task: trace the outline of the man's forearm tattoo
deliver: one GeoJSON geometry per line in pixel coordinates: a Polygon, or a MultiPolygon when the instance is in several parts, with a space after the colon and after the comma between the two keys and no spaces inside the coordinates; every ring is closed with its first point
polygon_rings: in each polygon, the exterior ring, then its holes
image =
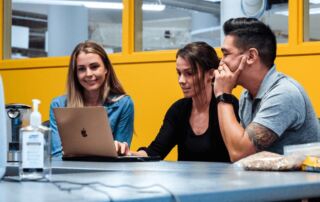
{"type": "Polygon", "coordinates": [[[256,123],[250,123],[245,130],[248,135],[250,140],[254,143],[255,147],[260,151],[264,150],[268,147],[275,141],[278,139],[278,135],[271,130],[267,128],[260,124],[256,123]]]}

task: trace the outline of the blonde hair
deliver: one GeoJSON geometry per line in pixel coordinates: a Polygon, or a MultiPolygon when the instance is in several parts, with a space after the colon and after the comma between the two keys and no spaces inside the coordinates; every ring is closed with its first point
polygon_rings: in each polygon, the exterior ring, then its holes
{"type": "Polygon", "coordinates": [[[110,61],[105,50],[101,46],[96,43],[92,41],[86,41],[78,44],[75,48],[72,53],[70,60],[68,72],[67,85],[67,107],[85,107],[84,94],[84,88],[80,83],[77,76],[77,58],[80,53],[83,52],[87,54],[92,53],[99,55],[102,60],[104,65],[107,70],[106,78],[103,85],[101,86],[100,91],[99,99],[102,104],[108,101],[109,92],[115,95],[121,95],[125,94],[125,92],[117,77],[110,61]]]}

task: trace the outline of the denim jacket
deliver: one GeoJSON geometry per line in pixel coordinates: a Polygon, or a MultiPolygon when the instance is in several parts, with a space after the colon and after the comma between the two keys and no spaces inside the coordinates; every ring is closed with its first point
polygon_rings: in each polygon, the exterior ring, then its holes
{"type": "MultiPolygon", "coordinates": [[[[128,96],[125,96],[120,99],[114,102],[105,102],[104,106],[107,112],[114,139],[121,142],[127,142],[129,147],[132,139],[133,130],[134,114],[134,107],[132,99],[128,96]]],[[[52,142],[51,153],[53,157],[62,157],[62,147],[60,138],[56,122],[53,111],[53,108],[66,107],[66,103],[67,97],[64,95],[53,99],[50,106],[50,127],[52,131],[52,136],[51,140],[52,142]]]]}

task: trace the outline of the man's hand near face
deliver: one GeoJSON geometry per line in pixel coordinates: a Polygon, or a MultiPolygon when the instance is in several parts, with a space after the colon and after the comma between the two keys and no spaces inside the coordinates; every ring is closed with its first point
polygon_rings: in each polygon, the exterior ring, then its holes
{"type": "Polygon", "coordinates": [[[233,73],[228,66],[225,63],[221,62],[220,61],[220,65],[218,69],[214,71],[215,76],[214,87],[214,93],[216,97],[224,93],[226,93],[231,94],[232,90],[236,87],[239,76],[243,69],[244,69],[246,60],[247,59],[246,56],[242,56],[239,66],[233,73]]]}
{"type": "MultiPolygon", "coordinates": [[[[222,102],[218,102],[218,112],[219,124],[223,139],[228,150],[231,161],[236,161],[257,151],[255,146],[243,127],[238,122],[232,105],[228,103],[222,102]]],[[[224,93],[231,94],[234,87],[236,87],[239,77],[245,66],[247,58],[246,56],[242,56],[240,63],[237,69],[233,73],[230,69],[226,64],[222,62],[217,70],[215,70],[214,92],[216,97],[224,93]]]]}

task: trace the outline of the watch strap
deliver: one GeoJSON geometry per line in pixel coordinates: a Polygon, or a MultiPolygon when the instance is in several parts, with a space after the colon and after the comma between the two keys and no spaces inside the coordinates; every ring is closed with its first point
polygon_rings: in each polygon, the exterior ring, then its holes
{"type": "Polygon", "coordinates": [[[217,97],[216,98],[217,103],[221,102],[233,104],[234,102],[234,96],[232,94],[224,93],[222,94],[217,97]]]}

